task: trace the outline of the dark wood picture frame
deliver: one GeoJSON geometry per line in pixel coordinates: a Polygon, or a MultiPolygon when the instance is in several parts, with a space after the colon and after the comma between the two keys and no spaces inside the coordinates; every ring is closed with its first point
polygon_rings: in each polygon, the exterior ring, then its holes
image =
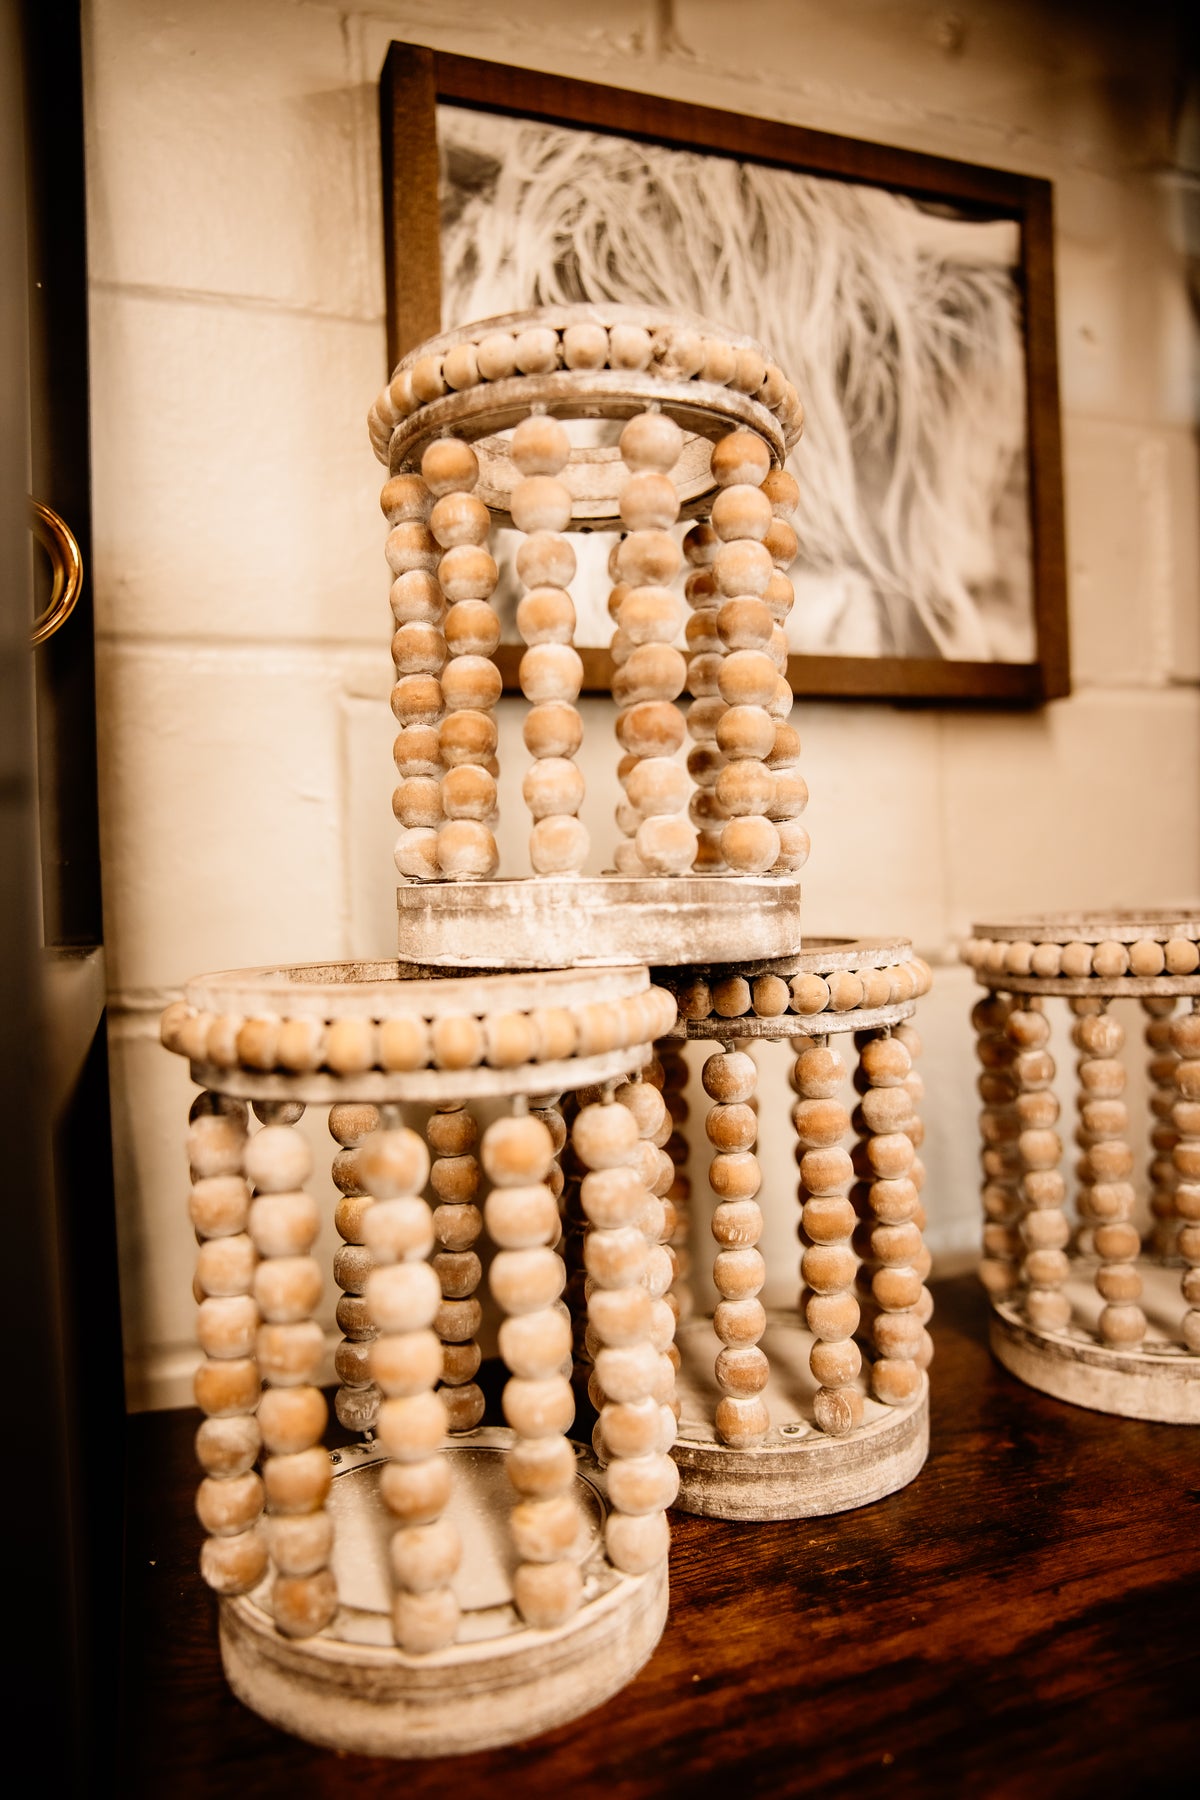
{"type": "MultiPolygon", "coordinates": [[[[875,186],[927,201],[949,203],[1017,221],[1020,231],[1019,284],[1026,359],[1028,473],[1036,660],[1026,663],[954,661],[931,657],[792,655],[787,673],[797,697],[1029,707],[1070,692],[1053,251],[1052,188],[1045,180],[683,102],[394,42],[385,61],[380,87],[389,367],[411,348],[442,330],[437,104],[449,103],[875,186]]],[[[612,671],[607,650],[584,650],[586,688],[604,691],[612,671]]],[[[514,685],[519,647],[498,652],[506,685],[514,685]]]]}

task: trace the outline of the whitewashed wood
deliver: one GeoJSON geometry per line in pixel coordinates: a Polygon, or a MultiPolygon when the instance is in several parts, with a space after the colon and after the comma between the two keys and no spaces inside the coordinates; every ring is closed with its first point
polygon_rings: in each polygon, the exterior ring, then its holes
{"type": "Polygon", "coordinates": [[[815,1423],[811,1402],[818,1386],[808,1369],[813,1335],[786,1312],[771,1310],[762,1344],[772,1372],[764,1395],[771,1415],[771,1429],[761,1446],[742,1452],[718,1443],[711,1421],[719,1395],[713,1372],[713,1357],[719,1345],[709,1319],[694,1319],[679,1327],[676,1340],[681,1356],[676,1392],[682,1404],[679,1431],[672,1454],[680,1470],[679,1508],[688,1512],[731,1519],[777,1519],[823,1516],[863,1506],[908,1484],[920,1471],[928,1453],[928,1378],[924,1376],[915,1399],[904,1407],[886,1407],[869,1397],[869,1363],[855,1382],[864,1394],[864,1424],[843,1438],[828,1437],[815,1423]]]}
{"type": "Polygon", "coordinates": [[[1130,1417],[1176,1424],[1200,1424],[1200,1359],[1186,1351],[1178,1337],[1182,1310],[1176,1269],[1142,1257],[1138,1262],[1144,1289],[1141,1303],[1150,1323],[1145,1341],[1135,1350],[1111,1348],[1099,1341],[1095,1328],[1102,1302],[1094,1291],[1094,1259],[1074,1259],[1071,1276],[1064,1290],[1072,1304],[1072,1324],[1063,1332],[1040,1331],[1023,1319],[1019,1299],[994,1303],[990,1329],[991,1347],[1000,1362],[1026,1384],[1059,1399],[1094,1410],[1130,1417]]]}
{"type": "MultiPolygon", "coordinates": [[[[536,981],[499,960],[474,966],[461,957],[454,966],[473,971],[458,979],[423,965],[420,956],[386,961],[354,961],[271,966],[206,975],[188,982],[184,998],[197,1010],[254,1016],[381,1019],[404,1016],[432,1018],[469,1013],[497,1013],[586,1004],[643,994],[651,984],[647,969],[628,953],[620,962],[588,967],[585,974],[569,967],[551,967],[538,973],[536,981]]],[[[428,884],[444,905],[456,900],[466,891],[455,884],[428,884]]]]}
{"type": "MultiPolygon", "coordinates": [[[[514,970],[573,966],[582,970],[638,962],[668,966],[721,961],[735,942],[750,961],[793,956],[801,948],[800,883],[796,877],[700,877],[626,878],[610,877],[462,883],[411,883],[397,889],[400,955],[409,961],[447,968],[504,966],[514,970]]],[[[558,1004],[548,997],[535,1004],[558,1004]]]]}
{"type": "MultiPolygon", "coordinates": [[[[358,1530],[338,1530],[339,1545],[354,1542],[360,1565],[338,1569],[343,1605],[334,1624],[317,1638],[290,1642],[275,1631],[258,1592],[221,1605],[221,1652],[233,1693],[262,1716],[295,1736],[345,1752],[406,1758],[459,1754],[533,1737],[589,1710],[617,1692],[642,1667],[660,1637],[667,1612],[666,1564],[638,1577],[621,1576],[603,1560],[601,1527],[605,1509],[590,1456],[581,1450],[577,1482],[587,1529],[584,1604],[566,1625],[546,1632],[523,1627],[512,1606],[504,1515],[510,1502],[501,1459],[514,1434],[488,1427],[457,1440],[446,1451],[460,1479],[480,1457],[495,1457],[495,1476],[456,1482],[464,1512],[464,1543],[478,1554],[457,1579],[476,1600],[464,1606],[463,1642],[427,1656],[408,1656],[391,1645],[386,1557],[363,1537],[373,1505],[366,1494],[357,1510],[358,1530]]],[[[377,1451],[356,1448],[333,1453],[340,1462],[329,1504],[336,1509],[343,1481],[362,1482],[381,1459],[377,1451]]]]}
{"type": "Polygon", "coordinates": [[[521,1095],[535,1096],[604,1083],[643,1067],[653,1054],[652,1042],[594,1055],[499,1070],[483,1065],[461,1070],[426,1069],[392,1072],[373,1070],[349,1077],[318,1071],[293,1074],[221,1068],[192,1063],[192,1079],[199,1084],[238,1098],[258,1100],[293,1100],[311,1104],[333,1104],[351,1099],[369,1104],[464,1102],[521,1095]]]}

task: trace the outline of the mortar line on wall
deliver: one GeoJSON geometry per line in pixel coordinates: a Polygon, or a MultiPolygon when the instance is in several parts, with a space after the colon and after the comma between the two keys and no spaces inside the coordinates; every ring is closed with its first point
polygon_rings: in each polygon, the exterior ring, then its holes
{"type": "Polygon", "coordinates": [[[303,305],[276,297],[162,284],[121,281],[102,277],[93,277],[88,284],[93,294],[114,294],[165,303],[176,302],[214,308],[229,307],[238,310],[330,322],[377,330],[384,325],[383,314],[352,314],[312,305],[303,305]]]}

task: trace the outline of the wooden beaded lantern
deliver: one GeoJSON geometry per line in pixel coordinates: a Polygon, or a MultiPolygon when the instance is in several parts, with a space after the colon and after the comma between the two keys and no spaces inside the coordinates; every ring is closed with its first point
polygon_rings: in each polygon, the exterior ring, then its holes
{"type": "Polygon", "coordinates": [[[590,961],[677,963],[725,955],[731,918],[747,956],[788,955],[800,949],[798,873],[808,854],[798,737],[786,722],[792,705],[784,625],[794,594],[785,572],[795,555],[796,484],[782,464],[803,426],[797,393],[762,346],[684,315],[590,304],[507,316],[444,334],[406,355],[369,417],[373,446],[390,471],[382,496],[393,590],[395,688],[400,954],[430,965],[567,966],[584,952],[590,961]],[[583,876],[590,845],[581,819],[582,661],[575,640],[573,532],[607,527],[624,533],[611,558],[612,695],[619,705],[613,760],[623,790],[605,876],[583,876]],[[528,767],[522,786],[531,821],[528,871],[501,871],[495,836],[499,618],[491,601],[500,578],[490,534],[498,522],[522,534],[515,557],[528,767]],[[696,520],[678,543],[678,519],[696,520]]]}
{"type": "Polygon", "coordinates": [[[1038,917],[976,927],[962,954],[989,993],[974,1009],[980,1072],[984,1229],[983,1280],[992,1302],[991,1344],[1004,1367],[1040,1391],[1100,1411],[1174,1423],[1200,1423],[1200,912],[1038,917]],[[1052,1041],[1057,997],[1065,1001],[1077,1060],[1077,1116],[1073,1184],[1064,1170],[1052,1041]],[[1126,1093],[1124,1001],[1141,1007],[1147,1058],[1146,1180],[1140,1184],[1126,1093]]]}
{"type": "Polygon", "coordinates": [[[191,1109],[189,1213],[197,1235],[199,1461],[203,1575],[221,1597],[221,1656],[233,1691],[262,1716],[307,1740],[368,1754],[416,1756],[465,1751],[533,1735],[592,1707],[622,1686],[651,1654],[667,1614],[667,1508],[676,1496],[673,1326],[661,1152],[644,1137],[663,1104],[638,1073],[675,1017],[675,1001],[640,968],[423,980],[393,962],[255,970],[196,981],[162,1019],[163,1043],[188,1058],[201,1093],[191,1109]],[[337,1192],[337,1420],[360,1440],[326,1450],[320,1264],[312,1253],[321,1223],[300,1116],[311,1105],[327,1107],[337,1192]],[[607,1398],[601,1420],[609,1461],[603,1494],[588,1453],[570,1443],[572,1344],[585,1330],[607,1398]],[[507,1430],[480,1426],[481,1237],[496,1247],[487,1280],[499,1313],[507,1430]],[[577,1201],[588,1223],[583,1278],[569,1284],[558,1211],[569,1130],[577,1201]],[[480,1132],[472,1104],[509,1105],[480,1132]],[[430,1109],[422,1132],[402,1121],[413,1106],[430,1109]]]}
{"type": "MultiPolygon", "coordinates": [[[[712,1320],[693,1317],[687,1292],[678,1294],[681,1416],[674,1454],[682,1475],[678,1504],[689,1511],[729,1518],[783,1518],[827,1514],[869,1503],[909,1482],[923,1466],[928,1447],[929,1255],[923,1243],[921,1080],[912,1065],[921,1043],[910,1021],[931,974],[906,941],[818,941],[786,961],[658,972],[675,994],[680,1016],[672,1037],[703,1039],[712,1049],[703,1066],[715,1254],[712,1277],[719,1297],[712,1320]],[[800,1294],[798,1307],[767,1312],[759,1299],[768,1273],[758,1245],[764,1228],[755,1145],[763,1130],[756,1103],[757,1066],[749,1046],[779,1040],[792,1058],[793,1122],[799,1176],[800,1294]],[[850,1046],[858,1053],[852,1079],[858,1102],[848,1101],[850,1046]]],[[[686,1117],[686,1067],[660,1048],[677,1121],[686,1117]]],[[[670,1194],[683,1212],[693,1190],[682,1169],[670,1194]]],[[[687,1146],[678,1138],[671,1144],[681,1161],[687,1146]]]]}

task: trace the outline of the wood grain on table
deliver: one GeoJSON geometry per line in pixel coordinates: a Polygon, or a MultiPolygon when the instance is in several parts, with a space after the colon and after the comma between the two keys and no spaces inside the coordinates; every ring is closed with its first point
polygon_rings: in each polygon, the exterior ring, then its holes
{"type": "Polygon", "coordinates": [[[1054,1796],[1189,1791],[1200,1759],[1200,1665],[1195,1624],[1200,1593],[1200,1432],[1091,1414],[1042,1397],[1005,1375],[986,1351],[986,1305],[974,1279],[935,1282],[932,1451],[926,1469],[909,1488],[862,1510],[824,1519],[740,1525],[673,1514],[670,1617],[662,1643],[642,1673],[608,1704],[536,1741],[450,1761],[401,1763],[335,1755],[288,1738],[243,1708],[224,1687],[217,1644],[216,1603],[195,1570],[201,1530],[192,1513],[194,1413],[142,1414],[130,1419],[121,1766],[116,1790],[123,1796],[408,1796],[510,1792],[522,1800],[592,1795],[931,1794],[1054,1796]]]}

